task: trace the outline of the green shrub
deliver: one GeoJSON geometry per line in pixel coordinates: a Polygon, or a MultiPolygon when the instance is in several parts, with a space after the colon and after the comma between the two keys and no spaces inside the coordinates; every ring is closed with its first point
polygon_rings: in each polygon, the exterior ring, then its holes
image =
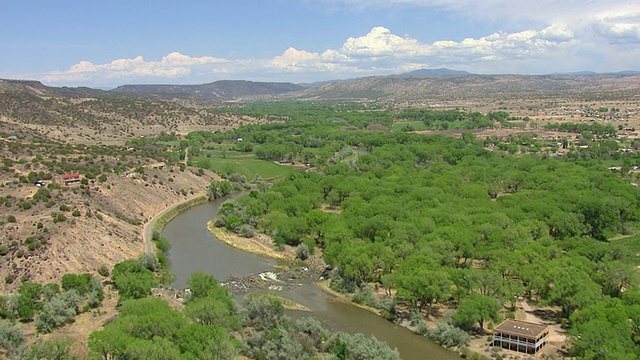
{"type": "Polygon", "coordinates": [[[367,337],[362,334],[351,335],[343,332],[336,332],[328,341],[328,351],[339,359],[366,359],[393,360],[400,359],[399,352],[395,349],[391,349],[387,344],[372,337],[367,337]]]}
{"type": "Polygon", "coordinates": [[[17,221],[15,216],[10,214],[11,215],[7,215],[6,219],[8,223],[15,223],[17,221]]]}
{"type": "Polygon", "coordinates": [[[18,206],[24,210],[27,210],[31,208],[32,206],[32,202],[30,201],[22,201],[18,203],[18,206]]]}
{"type": "Polygon", "coordinates": [[[377,305],[374,294],[372,290],[368,284],[363,283],[356,289],[352,297],[352,301],[356,303],[375,307],[377,305]]]}
{"type": "Polygon", "coordinates": [[[308,237],[303,239],[302,243],[304,243],[307,247],[309,251],[309,254],[312,255],[314,254],[315,250],[316,241],[312,238],[308,238],[308,237]]]}
{"type": "Polygon", "coordinates": [[[154,234],[156,249],[160,252],[164,254],[167,254],[171,248],[171,244],[169,240],[162,236],[162,235],[158,234],[157,238],[154,234]]]}
{"type": "Polygon", "coordinates": [[[429,337],[436,342],[446,347],[464,347],[469,345],[470,339],[469,335],[461,329],[447,322],[440,322],[437,326],[429,331],[429,337]]]}
{"type": "Polygon", "coordinates": [[[52,215],[52,220],[54,223],[63,222],[67,220],[66,216],[64,214],[60,213],[55,213],[53,214],[52,215]]]}
{"type": "Polygon", "coordinates": [[[21,326],[14,325],[7,321],[0,321],[0,347],[10,351],[16,349],[23,343],[22,330],[21,326]]]}
{"type": "Polygon", "coordinates": [[[104,277],[108,277],[110,273],[107,267],[103,265],[104,266],[100,266],[97,270],[98,274],[104,277]]]}
{"type": "Polygon", "coordinates": [[[254,236],[255,234],[255,228],[249,224],[243,224],[240,229],[240,235],[244,236],[242,237],[250,238],[254,236]]]}
{"type": "Polygon", "coordinates": [[[144,265],[147,269],[153,272],[157,271],[161,268],[160,264],[157,258],[154,254],[150,253],[143,253],[138,257],[138,261],[144,265]]]}
{"type": "Polygon", "coordinates": [[[74,316],[77,314],[77,309],[82,299],[78,292],[74,290],[70,290],[55,296],[44,304],[36,320],[36,327],[40,333],[49,333],[54,329],[64,325],[72,321],[74,316]]]}
{"type": "Polygon", "coordinates": [[[235,216],[229,216],[226,220],[226,226],[225,224],[226,229],[230,230],[236,233],[239,232],[242,225],[242,221],[239,217],[234,215],[235,216]]]}
{"type": "Polygon", "coordinates": [[[308,246],[304,243],[300,243],[296,248],[296,257],[304,261],[305,260],[309,258],[310,254],[310,252],[308,246]]]}

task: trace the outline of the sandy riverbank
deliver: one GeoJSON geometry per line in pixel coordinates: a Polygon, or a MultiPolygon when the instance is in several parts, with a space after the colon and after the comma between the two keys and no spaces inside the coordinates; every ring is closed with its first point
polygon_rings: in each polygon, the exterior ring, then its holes
{"type": "Polygon", "coordinates": [[[273,246],[273,240],[269,237],[263,234],[257,234],[250,238],[246,238],[236,234],[223,228],[219,228],[214,226],[215,219],[213,219],[207,223],[207,227],[210,233],[221,241],[231,246],[250,253],[257,255],[276,259],[291,260],[295,259],[295,256],[292,250],[286,248],[282,251],[276,250],[273,246]]]}

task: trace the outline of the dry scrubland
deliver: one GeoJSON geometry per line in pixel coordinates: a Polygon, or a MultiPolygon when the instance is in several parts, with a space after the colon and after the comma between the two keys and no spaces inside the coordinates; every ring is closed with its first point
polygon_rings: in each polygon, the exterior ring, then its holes
{"type": "MultiPolygon", "coordinates": [[[[114,264],[139,255],[145,250],[141,234],[142,224],[168,206],[186,199],[207,186],[217,176],[209,172],[199,176],[191,168],[181,172],[177,166],[173,169],[151,169],[142,174],[135,173],[130,176],[110,174],[105,182],[91,181],[85,186],[78,183],[65,186],[59,191],[54,191],[55,205],[48,209],[44,203],[39,203],[26,210],[20,210],[16,207],[2,211],[16,217],[16,223],[6,223],[0,230],[4,245],[12,249],[12,242],[18,242],[15,247],[20,249],[6,257],[0,264],[0,273],[3,277],[0,287],[1,292],[14,291],[23,279],[44,283],[58,282],[65,273],[95,273],[102,265],[110,269],[114,264]],[[32,251],[24,248],[25,238],[43,236],[47,243],[32,251]],[[54,222],[51,212],[63,214],[67,220],[54,222]],[[59,211],[60,205],[65,205],[69,211],[59,211]],[[4,281],[8,275],[13,278],[13,282],[4,281]],[[19,257],[17,251],[23,251],[19,257]]],[[[38,188],[30,184],[18,185],[10,184],[2,187],[2,195],[17,198],[31,198],[38,188]]],[[[13,179],[0,179],[5,184],[13,179]]]]}

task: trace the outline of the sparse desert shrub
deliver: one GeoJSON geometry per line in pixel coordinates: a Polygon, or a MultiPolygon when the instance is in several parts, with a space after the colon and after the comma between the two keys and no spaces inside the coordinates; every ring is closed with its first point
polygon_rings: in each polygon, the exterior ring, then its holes
{"type": "Polygon", "coordinates": [[[357,288],[352,297],[352,301],[357,303],[375,307],[377,305],[374,294],[371,288],[365,282],[357,288]]]}
{"type": "Polygon", "coordinates": [[[7,321],[0,321],[0,347],[11,351],[18,348],[22,344],[23,340],[22,333],[22,329],[20,326],[14,325],[7,321]]]}
{"type": "Polygon", "coordinates": [[[98,274],[104,277],[108,277],[110,273],[108,268],[107,267],[103,265],[104,266],[100,266],[97,270],[98,274]]]}
{"type": "Polygon", "coordinates": [[[8,223],[15,223],[17,221],[15,216],[10,214],[11,215],[7,215],[6,219],[8,223]]]}
{"type": "Polygon", "coordinates": [[[242,323],[246,326],[252,326],[259,330],[272,328],[277,326],[281,322],[284,315],[284,307],[279,299],[265,296],[259,296],[252,299],[241,311],[242,323]]]}
{"type": "Polygon", "coordinates": [[[60,213],[52,213],[52,220],[54,223],[63,222],[67,220],[66,216],[64,214],[60,213]]]}
{"type": "Polygon", "coordinates": [[[301,243],[297,246],[296,251],[296,255],[299,259],[304,260],[308,259],[310,255],[310,252],[308,247],[305,243],[301,243]]]}
{"type": "Polygon", "coordinates": [[[302,333],[307,335],[314,340],[316,348],[320,348],[324,342],[328,339],[329,335],[329,331],[323,327],[322,323],[317,319],[312,317],[303,317],[295,321],[294,326],[298,333],[302,333]]]}
{"type": "Polygon", "coordinates": [[[250,238],[254,236],[255,232],[255,228],[252,226],[248,224],[243,224],[240,229],[240,234],[245,237],[248,238],[250,238]]]}
{"type": "Polygon", "coordinates": [[[56,328],[64,325],[72,320],[77,313],[77,308],[81,300],[80,296],[74,289],[55,296],[49,301],[44,304],[36,320],[36,327],[40,333],[49,333],[56,328]]]}
{"type": "Polygon", "coordinates": [[[470,337],[466,332],[459,328],[447,322],[441,322],[434,328],[430,329],[428,336],[433,340],[438,343],[446,347],[463,347],[468,345],[470,341],[470,337]]]}
{"type": "Polygon", "coordinates": [[[336,332],[328,341],[328,351],[339,359],[366,359],[393,360],[400,359],[399,353],[396,349],[392,349],[385,343],[378,340],[373,337],[367,337],[362,334],[351,335],[343,332],[336,332]]]}
{"type": "Polygon", "coordinates": [[[30,201],[22,201],[18,203],[18,205],[21,209],[26,210],[30,209],[32,206],[32,202],[30,201]]]}
{"type": "Polygon", "coordinates": [[[385,296],[378,301],[376,307],[381,311],[381,315],[386,319],[390,321],[395,321],[397,314],[396,301],[394,297],[389,296],[385,296]]]}
{"type": "Polygon", "coordinates": [[[144,266],[144,267],[153,272],[158,271],[156,270],[160,269],[160,264],[157,258],[154,254],[148,253],[143,253],[138,257],[138,261],[140,261],[144,266]]]}
{"type": "Polygon", "coordinates": [[[335,290],[342,293],[350,293],[355,291],[356,287],[356,283],[354,280],[342,277],[341,273],[339,268],[334,268],[331,272],[329,277],[331,281],[330,283],[330,287],[335,290]]]}

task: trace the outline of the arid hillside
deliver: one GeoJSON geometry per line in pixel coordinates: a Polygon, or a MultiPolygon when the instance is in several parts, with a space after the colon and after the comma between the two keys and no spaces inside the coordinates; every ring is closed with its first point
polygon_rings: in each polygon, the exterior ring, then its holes
{"type": "Polygon", "coordinates": [[[588,100],[638,99],[640,95],[640,75],[556,75],[534,76],[510,75],[467,75],[465,76],[391,76],[371,77],[339,82],[333,82],[294,93],[283,94],[280,98],[303,99],[382,99],[398,101],[454,101],[482,99],[495,101],[510,100],[569,98],[588,100]]]}
{"type": "Polygon", "coordinates": [[[213,173],[182,166],[159,163],[148,157],[115,152],[99,154],[99,148],[49,145],[48,149],[35,143],[23,147],[13,143],[3,142],[0,149],[4,164],[0,171],[0,240],[0,273],[2,277],[0,293],[5,293],[15,289],[23,280],[32,280],[41,283],[56,282],[66,273],[95,273],[102,265],[109,269],[116,263],[139,255],[145,250],[141,234],[143,223],[168,206],[202,193],[211,181],[219,178],[213,173]],[[119,166],[136,167],[124,171],[114,172],[119,166]],[[64,169],[74,169],[77,179],[70,173],[66,173],[64,169]],[[97,168],[100,175],[91,172],[97,168]],[[36,184],[41,179],[43,186],[36,184]]]}
{"type": "Polygon", "coordinates": [[[206,110],[203,106],[212,106],[211,102],[205,104],[195,99],[158,100],[125,93],[118,94],[87,88],[58,88],[48,87],[34,81],[16,81],[0,80],[0,126],[5,137],[16,136],[21,139],[41,138],[74,143],[95,144],[122,144],[127,140],[149,135],[155,135],[161,132],[173,132],[185,134],[195,130],[223,131],[248,123],[260,123],[282,121],[281,119],[244,116],[216,113],[206,110]]]}
{"type": "Polygon", "coordinates": [[[241,99],[250,96],[260,96],[277,95],[304,89],[303,86],[290,83],[258,82],[236,80],[236,81],[225,80],[201,85],[128,85],[120,86],[110,91],[112,93],[123,93],[143,95],[150,95],[163,98],[180,97],[191,97],[202,100],[208,100],[225,101],[241,99]]]}

